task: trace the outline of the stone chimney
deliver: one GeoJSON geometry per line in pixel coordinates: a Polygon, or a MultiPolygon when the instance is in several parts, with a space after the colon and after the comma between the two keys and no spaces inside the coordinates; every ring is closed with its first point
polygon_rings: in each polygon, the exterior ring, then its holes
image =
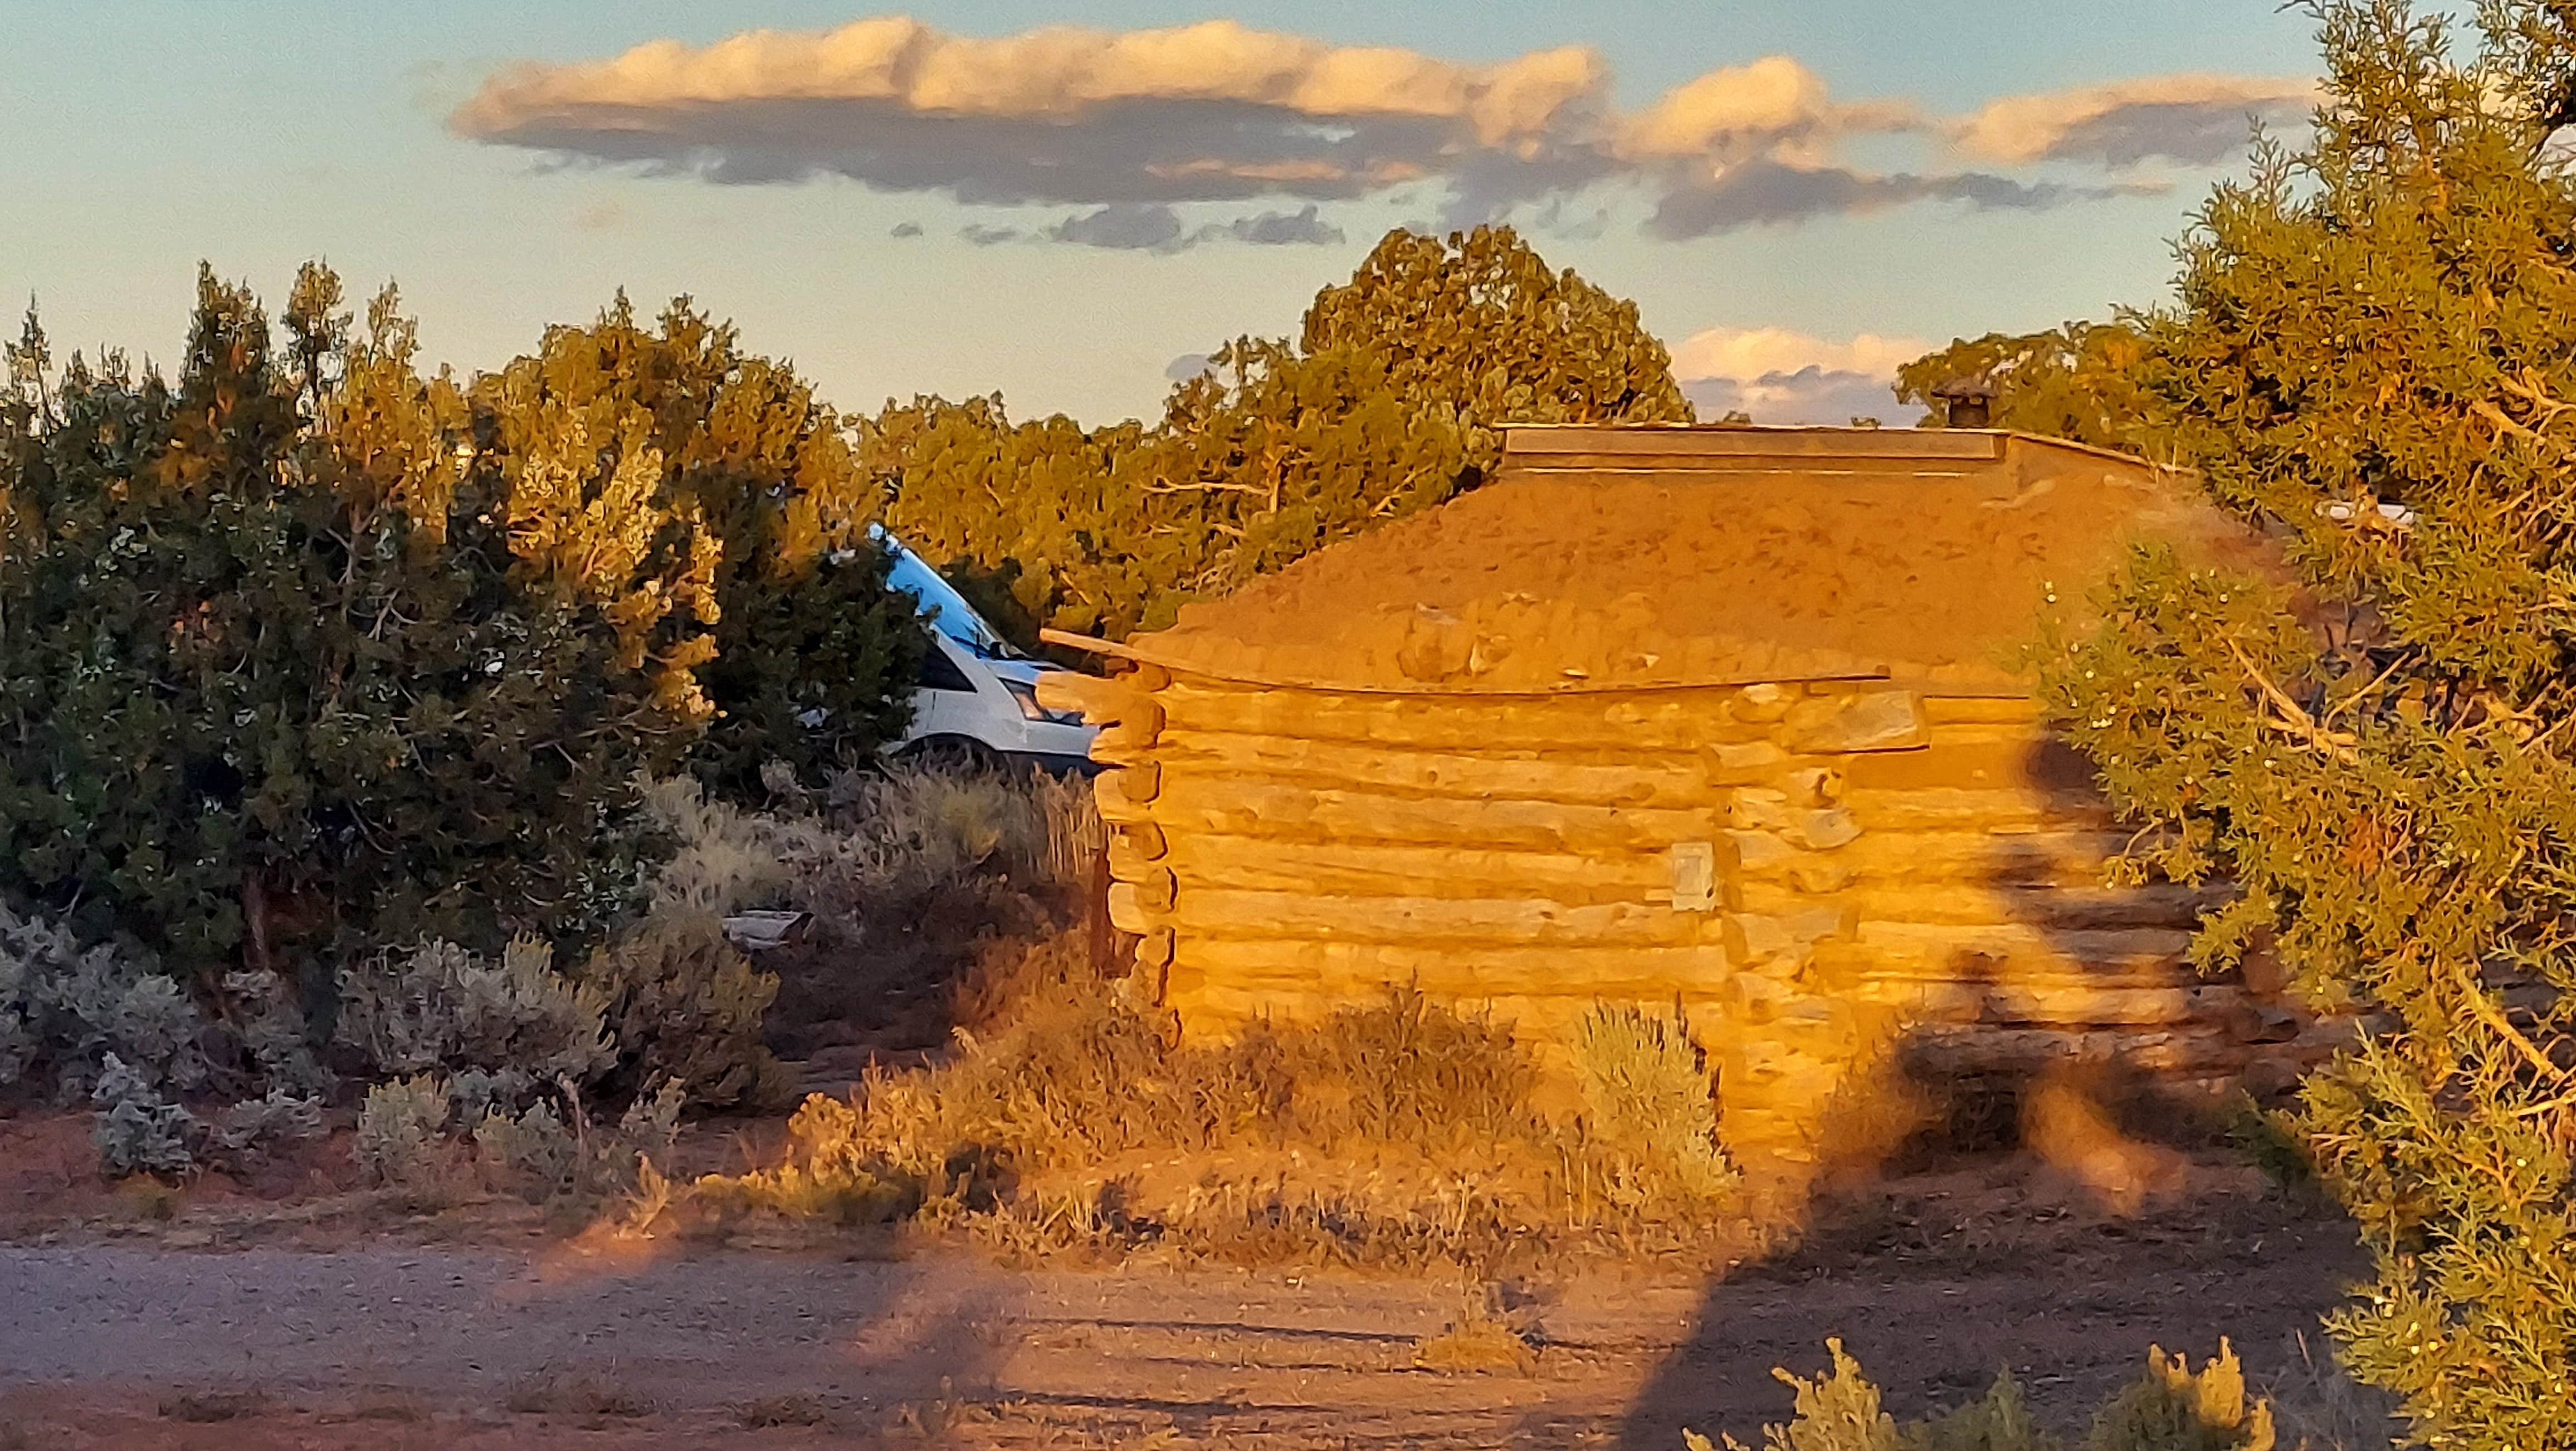
{"type": "Polygon", "coordinates": [[[1932,396],[1941,400],[1944,406],[1944,427],[1981,430],[1990,426],[1990,406],[1994,391],[1992,384],[1982,377],[1950,380],[1931,389],[1932,396]]]}

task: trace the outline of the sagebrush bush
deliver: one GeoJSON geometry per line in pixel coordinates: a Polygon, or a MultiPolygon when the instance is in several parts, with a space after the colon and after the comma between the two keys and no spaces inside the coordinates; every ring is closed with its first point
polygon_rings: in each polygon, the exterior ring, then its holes
{"type": "Polygon", "coordinates": [[[196,1166],[193,1146],[203,1127],[186,1109],[165,1099],[151,1079],[109,1052],[91,1096],[98,1109],[94,1118],[93,1141],[103,1173],[117,1177],[145,1173],[175,1176],[189,1174],[196,1166]]]}
{"type": "MultiPolygon", "coordinates": [[[[1504,1024],[1454,1013],[1407,989],[1309,1024],[1252,1023],[1230,1041],[1180,1042],[1171,1015],[1148,1003],[1135,980],[1101,981],[1076,943],[1060,938],[1030,952],[1008,979],[1016,1000],[985,1033],[960,1030],[955,1054],[934,1068],[872,1072],[852,1103],[810,1097],[791,1123],[792,1152],[777,1169],[701,1182],[704,1202],[850,1222],[920,1210],[1034,1252],[1165,1243],[1189,1252],[1251,1261],[1319,1258],[1417,1264],[1477,1261],[1582,1243],[1646,1243],[1684,1255],[1742,1246],[1751,1234],[1720,1159],[1705,1175],[1654,1164],[1663,1193],[1606,1193],[1647,1173],[1649,1149],[1681,1144],[1695,1129],[1674,1128],[1612,1160],[1607,1136],[1552,1118],[1533,1104],[1541,1078],[1529,1051],[1504,1024]]],[[[1657,1108],[1613,1099],[1624,1089],[1609,1081],[1596,1088],[1612,1116],[1640,1124],[1657,1108]]],[[[1714,1117],[1703,1087],[1692,1123],[1705,1136],[1714,1117]]]]}
{"type": "Polygon", "coordinates": [[[109,1055],[152,1087],[188,1091],[205,1085],[209,1069],[198,1040],[207,1022],[179,984],[109,943],[82,946],[67,929],[35,917],[22,917],[0,904],[0,1092],[22,1087],[70,1103],[88,1098],[109,1055]]]}
{"type": "MultiPolygon", "coordinates": [[[[2065,1443],[2037,1422],[2008,1370],[1979,1401],[1903,1424],[1883,1409],[1881,1393],[1837,1339],[1828,1339],[1829,1370],[1811,1380],[1780,1368],[1773,1373],[1795,1391],[1791,1422],[1764,1427],[1765,1451],[2064,1451],[2065,1443]]],[[[2081,1451],[2274,1451],[2277,1439],[2269,1404],[2248,1395],[2240,1363],[2224,1339],[2216,1356],[2195,1373],[2185,1359],[2151,1347],[2146,1372],[2099,1411],[2079,1445],[2081,1451]]],[[[1717,1451],[1717,1445],[1698,1432],[1684,1432],[1689,1451],[1717,1451]]],[[[1731,1451],[1741,1447],[1730,1435],[1723,1443],[1731,1451]]]]}
{"type": "Polygon", "coordinates": [[[512,940],[495,963],[450,943],[434,941],[361,959],[339,973],[340,1008],[336,1039],[379,1077],[474,1070],[508,1072],[542,1081],[566,1078],[585,1083],[606,1071],[616,1059],[605,1022],[606,1001],[599,991],[554,970],[552,948],[532,938],[512,940]]]}
{"type": "Polygon", "coordinates": [[[1597,1150],[1615,1169],[1612,1193],[1643,1199],[1679,1186],[1684,1192],[1706,1197],[1734,1188],[1738,1176],[1716,1143],[1713,1082],[1704,1057],[1678,1014],[1668,1019],[1629,1005],[1598,1005],[1579,1020],[1572,1045],[1576,1080],[1585,1108],[1584,1127],[1597,1150]]]}
{"type": "Polygon", "coordinates": [[[778,1090],[781,1070],[761,1041],[763,1017],[778,992],[778,978],[758,970],[726,939],[720,919],[705,913],[651,915],[592,954],[575,978],[578,989],[603,1007],[614,1046],[614,1061],[602,1081],[613,1097],[635,1097],[656,1081],[685,1084],[690,1102],[713,1109],[753,1104],[778,1090]]]}
{"type": "Polygon", "coordinates": [[[422,1074],[374,1085],[368,1092],[359,1117],[353,1151],[359,1168],[376,1182],[390,1186],[416,1189],[430,1187],[440,1166],[435,1147],[450,1115],[449,1084],[434,1075],[422,1074]]]}

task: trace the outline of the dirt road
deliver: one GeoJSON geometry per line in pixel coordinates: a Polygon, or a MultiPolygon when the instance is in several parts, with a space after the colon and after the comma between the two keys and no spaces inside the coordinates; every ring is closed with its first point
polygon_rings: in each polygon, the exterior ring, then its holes
{"type": "Polygon", "coordinates": [[[910,1444],[1363,1446],[1407,1444],[1676,1447],[1680,1424],[1752,1438],[1788,1408],[1771,1366],[1815,1367],[1825,1335],[1842,1335],[1902,1413],[1971,1395],[2008,1363],[2046,1414],[2069,1420],[2134,1374],[2151,1341],[2204,1353],[2230,1334],[2260,1377],[2360,1268],[2346,1230],[2315,1210],[2251,1191],[2132,1222],[1933,1189],[1848,1211],[1798,1257],[1712,1286],[1590,1277],[1553,1287],[1504,1286],[1509,1317],[1537,1348],[1533,1367],[1433,1370],[1417,1365],[1418,1349],[1460,1317],[1460,1291],[1438,1283],[1133,1267],[1115,1274],[1012,1271],[944,1252],[891,1261],[737,1251],[632,1255],[362,1244],[326,1252],[281,1248],[187,1251],[136,1242],[0,1246],[0,1444],[50,1448],[629,1447],[910,1444]]]}

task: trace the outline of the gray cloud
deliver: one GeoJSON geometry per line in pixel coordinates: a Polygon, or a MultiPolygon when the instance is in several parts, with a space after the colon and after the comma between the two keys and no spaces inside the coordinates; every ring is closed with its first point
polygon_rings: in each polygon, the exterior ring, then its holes
{"type": "Polygon", "coordinates": [[[1172,254],[1222,240],[1261,246],[1341,244],[1348,239],[1342,229],[1321,217],[1319,208],[1311,204],[1294,213],[1270,211],[1190,228],[1173,207],[1164,204],[1118,203],[1068,216],[1054,224],[1032,230],[1003,226],[970,225],[959,234],[975,245],[994,245],[1021,240],[1108,249],[1172,254]]]}
{"type": "Polygon", "coordinates": [[[1925,200],[1958,202],[1977,210],[2042,210],[2072,203],[2162,190],[2156,183],[2129,183],[2106,186],[2074,186],[2056,183],[2025,183],[1989,173],[1868,175],[1840,167],[1805,168],[1760,159],[1727,169],[1711,179],[1676,185],[1664,195],[1645,225],[1649,234],[1672,241],[1762,225],[1798,222],[1819,216],[1865,214],[1925,200]]]}
{"type": "Polygon", "coordinates": [[[1212,364],[1211,356],[1204,353],[1188,353],[1177,356],[1169,363],[1164,371],[1166,379],[1175,383],[1183,382],[1207,372],[1212,364]]]}
{"type": "MultiPolygon", "coordinates": [[[[1813,72],[1786,55],[1714,70],[1629,113],[1615,105],[1608,66],[1590,49],[1562,47],[1479,65],[1385,47],[1344,47],[1224,21],[1122,32],[1056,26],[998,38],[959,37],[897,16],[816,32],[748,31],[704,48],[657,40],[603,61],[512,66],[490,76],[448,119],[460,137],[535,152],[549,164],[622,166],[743,185],[837,175],[886,192],[941,195],[972,205],[1068,205],[1092,208],[1042,232],[1063,243],[1168,253],[1223,239],[1254,245],[1328,244],[1342,239],[1315,204],[1420,193],[1444,200],[1442,222],[1456,226],[1556,204],[1601,182],[1634,185],[1657,202],[1650,233],[1670,237],[1939,198],[1985,207],[2053,206],[2113,194],[2113,189],[2023,183],[1986,172],[1866,176],[1836,160],[1838,143],[1863,133],[1945,134],[1966,153],[2004,162],[2073,161],[2119,167],[2156,156],[2188,160],[2214,154],[2222,116],[2285,103],[2282,82],[2232,77],[2163,77],[1998,101],[1967,118],[1939,122],[1901,101],[1836,102],[1813,72]],[[1173,207],[1282,197],[1306,206],[1188,229],[1173,207]]],[[[988,245],[1013,229],[983,226],[968,239],[988,245]]]]}
{"type": "Polygon", "coordinates": [[[1121,203],[1068,218],[1042,234],[1050,241],[1115,250],[1174,250],[1184,242],[1184,224],[1170,205],[1121,203]]]}
{"type": "Polygon", "coordinates": [[[1310,204],[1293,213],[1269,211],[1201,229],[1199,236],[1208,241],[1221,237],[1255,246],[1308,245],[1339,245],[1348,241],[1343,229],[1321,218],[1317,206],[1310,204]]]}
{"type": "Polygon", "coordinates": [[[914,238],[923,235],[924,229],[921,224],[915,221],[904,221],[891,229],[889,235],[894,238],[903,239],[914,238]]]}

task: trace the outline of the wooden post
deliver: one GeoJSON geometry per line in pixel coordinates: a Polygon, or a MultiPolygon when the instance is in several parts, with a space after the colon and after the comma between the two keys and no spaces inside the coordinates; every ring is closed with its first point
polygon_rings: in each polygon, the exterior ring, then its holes
{"type": "Polygon", "coordinates": [[[1086,904],[1090,964],[1095,974],[1104,978],[1113,975],[1114,934],[1108,906],[1108,895],[1111,883],[1108,848],[1105,842],[1093,855],[1086,904]]]}

